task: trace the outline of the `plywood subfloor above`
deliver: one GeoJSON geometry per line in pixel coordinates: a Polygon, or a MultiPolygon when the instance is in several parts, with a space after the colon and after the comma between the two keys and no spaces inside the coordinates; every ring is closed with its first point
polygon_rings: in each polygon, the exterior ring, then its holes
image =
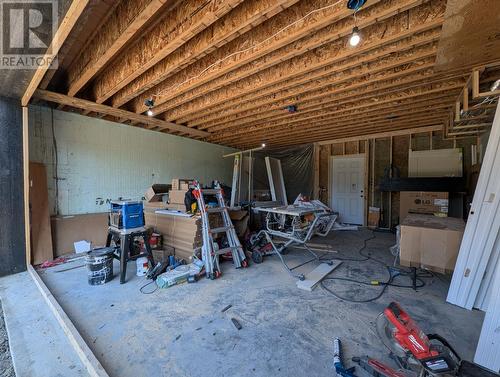
{"type": "Polygon", "coordinates": [[[441,38],[439,44],[436,63],[436,71],[447,71],[468,66],[480,65],[500,60],[500,1],[496,0],[448,0],[441,38]]]}

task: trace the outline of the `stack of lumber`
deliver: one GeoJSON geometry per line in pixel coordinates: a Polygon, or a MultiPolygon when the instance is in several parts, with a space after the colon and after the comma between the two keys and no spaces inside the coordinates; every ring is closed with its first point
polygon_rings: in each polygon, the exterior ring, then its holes
{"type": "MultiPolygon", "coordinates": [[[[202,244],[202,224],[200,216],[193,216],[189,217],[176,214],[145,212],[145,223],[147,227],[151,227],[158,233],[162,234],[164,247],[169,246],[174,248],[174,253],[176,258],[186,260],[186,262],[191,262],[196,249],[201,248],[202,244]]],[[[222,226],[220,215],[216,214],[212,214],[210,218],[212,227],[217,227],[222,226]]]]}

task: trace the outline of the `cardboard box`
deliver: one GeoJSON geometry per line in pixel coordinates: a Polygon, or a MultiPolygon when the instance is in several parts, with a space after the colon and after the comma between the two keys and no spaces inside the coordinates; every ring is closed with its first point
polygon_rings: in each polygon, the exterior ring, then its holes
{"type": "Polygon", "coordinates": [[[55,257],[74,252],[74,242],[84,240],[91,242],[93,247],[104,246],[106,242],[108,227],[108,212],[104,213],[87,214],[68,216],[53,216],[51,219],[52,239],[54,247],[54,251],[55,257]]]}
{"type": "Polygon", "coordinates": [[[179,178],[175,178],[173,179],[172,180],[172,190],[182,190],[187,191],[189,188],[189,184],[194,180],[192,179],[188,179],[182,178],[184,179],[179,178]]]}
{"type": "Polygon", "coordinates": [[[380,208],[374,207],[369,207],[368,218],[368,227],[371,228],[376,228],[379,226],[380,218],[380,208]]]}
{"type": "Polygon", "coordinates": [[[171,203],[166,205],[166,208],[170,210],[174,210],[184,212],[186,212],[186,208],[184,202],[183,204],[171,203]]]}
{"type": "Polygon", "coordinates": [[[400,222],[401,224],[409,213],[424,214],[433,215],[431,214],[437,213],[448,214],[449,196],[447,192],[426,192],[402,191],[400,194],[400,222]]]}
{"type": "Polygon", "coordinates": [[[170,204],[184,204],[184,200],[187,190],[170,190],[168,194],[169,194],[169,200],[170,204]]]}
{"type": "Polygon", "coordinates": [[[426,268],[439,273],[448,273],[454,270],[455,265],[464,231],[465,227],[463,219],[444,217],[443,218],[430,215],[412,214],[408,214],[401,226],[400,255],[400,265],[410,267],[419,267],[426,268]]]}
{"type": "Polygon", "coordinates": [[[143,207],[145,211],[153,211],[159,209],[165,209],[167,206],[167,204],[160,201],[158,202],[148,202],[144,201],[143,203],[143,207]]]}
{"type": "Polygon", "coordinates": [[[168,193],[169,189],[170,189],[170,185],[166,184],[153,184],[146,192],[144,195],[146,202],[161,202],[164,194],[168,193]]]}
{"type": "Polygon", "coordinates": [[[152,250],[153,256],[155,263],[168,261],[168,257],[172,255],[175,255],[175,250],[172,246],[166,245],[162,248],[164,249],[156,250],[152,250]]]}

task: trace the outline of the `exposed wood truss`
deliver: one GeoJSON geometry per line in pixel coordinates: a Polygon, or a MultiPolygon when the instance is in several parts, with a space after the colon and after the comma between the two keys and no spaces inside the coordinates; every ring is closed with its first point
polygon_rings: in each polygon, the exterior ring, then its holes
{"type": "MultiPolygon", "coordinates": [[[[38,91],[37,98],[55,102],[89,116],[100,117],[152,130],[177,134],[240,148],[249,148],[264,142],[270,145],[289,145],[335,138],[350,138],[369,133],[398,131],[418,127],[450,127],[450,113],[456,114],[456,97],[478,97],[473,83],[481,81],[476,73],[469,78],[473,66],[455,65],[450,70],[442,63],[436,72],[436,62],[447,5],[447,0],[371,0],[354,15],[341,0],[120,0],[106,19],[85,43],[79,55],[65,69],[66,82],[51,82],[55,92],[38,91]],[[360,28],[361,42],[356,48],[348,45],[353,26],[360,28]],[[147,99],[154,99],[153,117],[145,117],[147,99]],[[286,111],[287,106],[294,106],[295,112],[286,111]]],[[[479,95],[492,96],[481,88],[479,95]]],[[[470,133],[470,128],[454,129],[470,133]]]]}

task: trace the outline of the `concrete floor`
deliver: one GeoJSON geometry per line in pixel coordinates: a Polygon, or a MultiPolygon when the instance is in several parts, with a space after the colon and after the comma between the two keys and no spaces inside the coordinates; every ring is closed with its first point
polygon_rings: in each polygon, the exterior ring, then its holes
{"type": "MultiPolygon", "coordinates": [[[[88,286],[85,268],[80,268],[62,272],[56,272],[72,266],[62,265],[41,272],[42,278],[110,375],[118,377],[147,376],[335,376],[332,359],[332,339],[337,336],[342,339],[346,363],[355,355],[369,355],[390,363],[386,351],[376,335],[374,324],[377,316],[391,300],[399,301],[426,332],[439,333],[450,341],[465,359],[472,359],[483,319],[482,312],[465,310],[445,303],[448,281],[443,277],[425,278],[427,285],[415,292],[409,289],[390,287],[378,301],[362,304],[342,301],[332,296],[319,286],[312,293],[297,289],[294,280],[284,270],[276,257],[267,257],[261,265],[251,265],[248,269],[236,270],[228,263],[223,264],[223,277],[214,281],[203,279],[195,284],[185,284],[157,291],[149,296],[138,291],[147,280],[134,276],[135,266],[130,262],[127,284],[119,285],[116,264],[114,280],[102,286],[88,286]],[[244,327],[239,332],[229,320],[236,317],[244,327]],[[221,309],[230,304],[232,308],[222,314],[221,309]]],[[[327,239],[318,238],[313,241],[328,243],[340,251],[330,256],[361,258],[357,251],[371,234],[367,229],[356,232],[335,232],[327,239]]],[[[365,262],[345,261],[332,275],[358,279],[387,279],[385,267],[371,261],[365,262]]],[[[376,294],[381,287],[361,286],[339,281],[328,281],[327,285],[343,295],[367,298],[376,294]]],[[[395,242],[392,234],[378,233],[365,252],[392,264],[388,247],[395,242]]],[[[304,250],[293,250],[288,257],[291,262],[303,260],[306,256],[304,250]]],[[[407,278],[400,278],[397,283],[408,284],[407,278]]],[[[304,272],[311,270],[313,266],[303,267],[304,272]]]]}
{"type": "Polygon", "coordinates": [[[5,322],[16,377],[79,377],[88,376],[87,372],[63,331],[28,272],[24,272],[0,278],[0,295],[4,312],[5,322]]]}

